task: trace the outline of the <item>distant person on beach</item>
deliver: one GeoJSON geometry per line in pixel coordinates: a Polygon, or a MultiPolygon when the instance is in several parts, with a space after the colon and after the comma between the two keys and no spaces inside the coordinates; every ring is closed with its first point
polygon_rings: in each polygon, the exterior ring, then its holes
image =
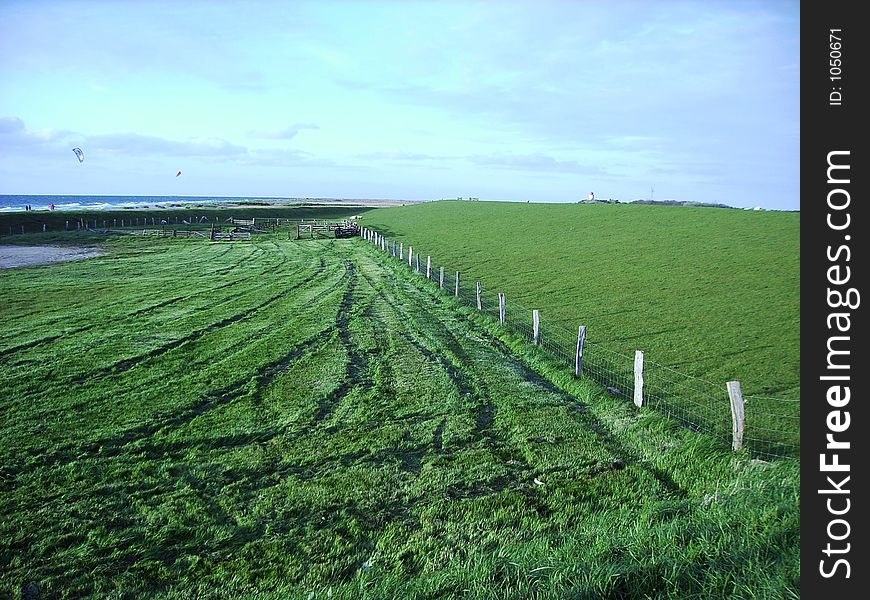
{"type": "Polygon", "coordinates": [[[49,208],[52,212],[55,208],[55,204],[53,203],[51,203],[49,208]]]}

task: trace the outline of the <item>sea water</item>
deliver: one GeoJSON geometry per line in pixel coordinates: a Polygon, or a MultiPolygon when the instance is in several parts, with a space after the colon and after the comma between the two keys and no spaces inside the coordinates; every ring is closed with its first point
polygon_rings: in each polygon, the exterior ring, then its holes
{"type": "Polygon", "coordinates": [[[202,197],[180,196],[104,196],[40,195],[0,195],[0,212],[9,212],[24,211],[27,204],[35,211],[48,211],[53,202],[55,211],[108,210],[146,208],[175,208],[198,204],[239,203],[261,201],[266,202],[287,201],[287,198],[243,197],[202,197]]]}

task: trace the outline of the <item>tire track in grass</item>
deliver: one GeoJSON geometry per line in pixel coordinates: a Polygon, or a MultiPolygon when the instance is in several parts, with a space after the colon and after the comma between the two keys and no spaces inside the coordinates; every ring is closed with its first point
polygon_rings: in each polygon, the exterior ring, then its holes
{"type": "Polygon", "coordinates": [[[239,268],[243,263],[255,261],[260,255],[266,253],[261,247],[257,247],[249,256],[243,257],[237,262],[231,265],[214,270],[214,274],[223,274],[239,268]]]}
{"type": "MultiPolygon", "coordinates": [[[[465,350],[460,341],[440,318],[418,305],[411,311],[399,305],[394,296],[381,287],[381,298],[405,327],[396,333],[429,362],[445,372],[452,384],[458,391],[460,400],[473,400],[472,415],[474,422],[472,445],[479,443],[496,457],[508,469],[508,477],[498,477],[489,483],[488,489],[463,486],[448,491],[452,498],[474,497],[496,493],[507,488],[525,490],[536,472],[535,468],[529,464],[521,450],[510,443],[494,426],[497,410],[484,379],[474,369],[476,362],[465,350]],[[428,340],[430,332],[437,340],[436,345],[446,348],[448,353],[454,355],[455,361],[428,346],[425,341],[418,340],[415,333],[428,340]],[[411,313],[421,309],[423,318],[411,313]]],[[[439,452],[444,452],[443,443],[444,419],[433,435],[433,444],[437,444],[439,452]]],[[[451,453],[468,449],[468,445],[451,448],[451,453]]],[[[380,287],[369,279],[369,284],[376,288],[380,287]]],[[[395,286],[391,291],[399,292],[395,286]]]]}
{"type": "MultiPolygon", "coordinates": [[[[201,415],[248,395],[257,395],[290,368],[307,353],[314,352],[332,338],[334,331],[331,325],[296,345],[282,356],[259,367],[253,374],[242,380],[201,395],[198,401],[168,414],[158,414],[155,420],[124,430],[114,435],[74,445],[69,445],[34,458],[25,468],[45,467],[66,463],[83,458],[112,458],[124,453],[126,447],[138,441],[145,441],[145,445],[150,444],[147,440],[162,430],[183,427],[201,415]]],[[[179,444],[174,450],[171,444],[132,450],[133,454],[145,453],[149,459],[158,459],[175,450],[179,452],[189,449],[189,444],[179,444]]],[[[266,441],[270,436],[258,439],[254,435],[245,442],[266,441]]]]}
{"type": "MultiPolygon", "coordinates": [[[[195,290],[195,294],[175,297],[130,313],[120,317],[111,317],[111,319],[127,319],[139,317],[159,309],[164,308],[185,300],[189,300],[197,295],[210,294],[229,287],[239,285],[240,281],[233,281],[205,290],[195,290]]],[[[49,336],[6,349],[0,351],[0,359],[43,345],[68,337],[93,330],[93,325],[88,325],[64,331],[62,334],[49,336]]],[[[212,303],[212,307],[217,306],[236,299],[250,292],[250,290],[243,290],[237,293],[225,297],[218,302],[212,303]]]]}
{"type": "MultiPolygon", "coordinates": [[[[85,386],[85,381],[89,382],[97,383],[106,379],[112,376],[117,376],[124,377],[125,373],[136,365],[125,365],[123,370],[118,370],[110,372],[100,372],[100,376],[95,376],[87,375],[79,376],[80,384],[85,386]]],[[[336,283],[325,291],[322,291],[312,298],[308,298],[300,294],[299,298],[292,298],[294,303],[310,307],[320,303],[322,299],[334,290],[340,284],[336,283]]],[[[129,385],[128,380],[122,379],[118,382],[123,388],[123,393],[132,393],[136,390],[149,387],[152,383],[147,376],[148,371],[144,371],[145,379],[137,379],[134,385],[129,385]]],[[[222,350],[222,356],[226,358],[243,351],[248,338],[244,338],[237,340],[229,347],[222,350]]],[[[213,360],[209,355],[197,361],[187,361],[178,367],[178,372],[184,372],[195,365],[203,363],[209,363],[213,360]]],[[[212,331],[202,332],[203,336],[195,340],[188,339],[184,340],[193,343],[199,342],[206,333],[213,334],[218,333],[225,328],[216,328],[217,324],[213,324],[206,328],[212,331]]],[[[161,356],[167,354],[170,349],[166,344],[151,351],[152,354],[160,354],[161,356]]],[[[27,392],[23,393],[21,398],[42,394],[39,390],[28,388],[27,392]]],[[[294,288],[289,288],[286,292],[299,292],[305,288],[301,282],[294,288]]],[[[65,406],[62,410],[71,410],[80,404],[77,403],[65,406]]],[[[175,340],[172,344],[179,347],[181,340],[175,340]]],[[[319,262],[321,267],[325,267],[325,262],[321,259],[319,262]]],[[[236,318],[240,315],[236,315],[230,318],[236,318]]],[[[257,333],[250,334],[256,337],[257,333]]],[[[115,363],[116,368],[119,363],[115,363]]],[[[306,285],[310,285],[309,281],[306,285]]],[[[247,315],[250,317],[254,315],[247,315]]]]}
{"type": "MultiPolygon", "coordinates": [[[[86,307],[92,302],[93,298],[89,297],[86,301],[69,303],[54,311],[63,311],[63,316],[30,324],[30,327],[49,327],[65,320],[71,309],[81,309],[74,312],[89,312],[86,307]]],[[[147,275],[151,276],[174,272],[178,267],[173,263],[156,267],[150,262],[147,266],[151,269],[147,275]]],[[[124,260],[130,255],[124,253],[113,255],[112,261],[124,261],[122,266],[117,268],[124,269],[125,274],[135,269],[140,260],[131,265],[124,260]]],[[[90,271],[76,271],[75,278],[75,284],[70,286],[79,289],[82,281],[89,282],[90,271]]],[[[99,272],[99,283],[106,283],[118,279],[112,273],[111,269],[103,270],[102,268],[99,272]]],[[[112,308],[116,306],[125,306],[129,304],[130,298],[102,306],[101,309],[112,308]]],[[[76,266],[82,269],[90,263],[65,263],[65,266],[76,266]]],[[[154,254],[149,252],[149,259],[153,260],[154,254]]],[[[192,258],[187,256],[188,261],[192,258]]]]}
{"type": "Polygon", "coordinates": [[[336,318],[335,325],[339,338],[348,358],[344,376],[342,383],[322,400],[318,401],[318,405],[311,422],[312,427],[318,426],[330,416],[343,398],[362,383],[361,374],[365,369],[367,359],[359,353],[352,341],[349,326],[354,300],[354,291],[357,284],[356,267],[350,259],[345,259],[346,285],[336,318]]]}
{"type": "Polygon", "coordinates": [[[620,441],[619,437],[613,432],[583,404],[526,364],[524,360],[518,356],[499,338],[472,323],[475,331],[488,345],[495,349],[507,359],[513,372],[526,383],[549,393],[568,409],[567,413],[570,419],[594,434],[601,445],[616,459],[607,463],[596,462],[587,474],[592,477],[608,471],[621,470],[629,465],[636,465],[646,471],[662,485],[664,489],[679,496],[684,496],[687,492],[674,481],[667,473],[651,464],[639,452],[620,441]]]}
{"type": "MultiPolygon", "coordinates": [[[[4,468],[6,474],[30,473],[41,468],[61,468],[72,461],[125,461],[120,464],[114,463],[113,471],[146,460],[159,464],[172,463],[168,470],[170,479],[145,489],[129,481],[125,496],[156,497],[161,503],[169,485],[176,491],[188,486],[205,508],[210,522],[217,524],[234,524],[231,538],[220,543],[238,545],[261,538],[266,525],[262,521],[250,526],[238,527],[235,516],[218,499],[229,472],[220,468],[220,463],[189,465],[189,452],[198,447],[223,451],[268,442],[286,432],[286,426],[248,434],[179,441],[154,440],[161,432],[186,426],[198,417],[246,397],[259,395],[275,380],[306,355],[317,351],[336,336],[331,325],[295,346],[283,356],[260,367],[250,380],[229,385],[201,396],[198,403],[163,416],[157,421],[134,427],[114,435],[57,451],[17,468],[4,468]],[[251,381],[256,381],[254,390],[250,391],[251,381]]],[[[89,488],[66,494],[64,503],[83,501],[95,494],[116,497],[119,486],[113,483],[93,490],[89,488]]],[[[100,521],[100,527],[127,531],[135,527],[129,534],[141,542],[148,533],[136,526],[136,521],[122,520],[100,521]]],[[[162,543],[159,554],[159,560],[170,568],[185,549],[186,543],[162,543]]],[[[260,469],[246,491],[245,497],[252,498],[261,490],[277,483],[260,469]]],[[[120,568],[131,563],[132,557],[105,550],[100,562],[120,568]]],[[[121,512],[122,505],[116,503],[115,510],[121,512]]]]}
{"type": "MultiPolygon", "coordinates": [[[[637,451],[627,446],[598,418],[581,403],[530,367],[501,340],[469,320],[468,325],[490,346],[502,355],[517,374],[526,382],[549,393],[562,404],[569,408],[568,414],[573,421],[595,434],[598,442],[616,459],[608,463],[596,463],[588,474],[593,476],[611,470],[620,470],[629,465],[636,465],[646,471],[668,491],[681,497],[687,493],[667,473],[651,464],[637,451]]],[[[445,322],[441,321],[441,329],[451,340],[451,350],[461,347],[460,342],[450,331],[445,322]]],[[[485,412],[479,413],[481,426],[494,421],[494,413],[490,416],[485,412]]],[[[474,360],[466,354],[462,359],[462,364],[476,364],[474,360]]],[[[419,306],[420,311],[429,318],[437,319],[426,308],[419,306]]]]}
{"type": "MultiPolygon", "coordinates": [[[[34,348],[55,341],[64,337],[66,334],[54,335],[24,343],[1,350],[0,351],[0,359],[4,358],[8,356],[34,348]]],[[[87,329],[88,328],[82,328],[72,333],[78,333],[87,329]]]]}
{"type": "MultiPolygon", "coordinates": [[[[56,341],[66,336],[76,335],[93,329],[93,315],[89,314],[84,319],[88,321],[88,325],[66,330],[62,334],[49,336],[0,350],[0,359],[10,355],[29,350],[38,346],[56,341]]],[[[165,300],[153,305],[136,310],[120,316],[106,316],[107,319],[129,319],[138,317],[158,309],[189,299],[192,295],[185,295],[165,300]]],[[[193,292],[210,294],[227,287],[240,284],[274,270],[276,266],[268,265],[260,272],[241,280],[235,280],[209,289],[194,288],[193,292]]],[[[136,299],[126,299],[101,307],[102,312],[117,306],[127,306],[136,299]]],[[[63,317],[52,321],[41,323],[39,327],[48,327],[63,321],[63,317]]],[[[281,265],[286,263],[286,255],[281,265]]]]}
{"type": "Polygon", "coordinates": [[[314,272],[305,278],[293,288],[289,288],[270,297],[256,306],[244,310],[168,343],[160,346],[148,352],[112,364],[97,371],[69,380],[72,385],[92,382],[130,370],[146,360],[153,359],[173,350],[186,343],[197,340],[205,335],[219,330],[249,317],[275,303],[314,280],[323,270],[323,262],[314,272]]]}
{"type": "MultiPolygon", "coordinates": [[[[643,458],[624,445],[601,422],[594,418],[573,398],[524,364],[505,344],[469,321],[468,325],[492,348],[506,360],[513,372],[520,375],[525,382],[550,394],[561,403],[572,408],[569,412],[573,420],[594,434],[603,447],[617,459],[609,463],[596,463],[593,469],[596,474],[605,470],[620,470],[628,464],[646,464],[643,458]]],[[[518,461],[517,453],[524,456],[522,450],[509,443],[495,427],[497,408],[486,395],[483,403],[478,405],[475,415],[477,437],[487,439],[491,442],[494,452],[503,460],[515,465],[517,461],[535,475],[543,474],[533,467],[523,458],[518,461]]],[[[417,321],[416,331],[424,331],[420,323],[437,323],[433,330],[436,338],[445,338],[440,341],[456,359],[459,365],[475,366],[481,362],[466,352],[461,341],[442,318],[421,304],[417,303],[413,311],[405,311],[407,321],[417,321]]],[[[668,475],[650,466],[649,471],[669,492],[684,493],[668,475]]],[[[485,387],[486,372],[477,374],[475,382],[485,387]]],[[[451,367],[445,367],[449,373],[451,367]]]]}
{"type": "MultiPolygon", "coordinates": [[[[471,410],[474,423],[471,443],[453,445],[450,454],[467,450],[478,444],[493,454],[509,473],[507,477],[498,476],[483,487],[477,487],[462,485],[448,488],[447,493],[453,498],[470,498],[483,496],[509,489],[524,492],[528,490],[528,483],[539,471],[529,463],[521,450],[509,442],[495,426],[497,409],[482,378],[477,378],[474,373],[466,373],[452,364],[448,359],[434,352],[416,340],[406,332],[402,332],[403,338],[431,362],[438,365],[448,373],[451,380],[460,392],[460,398],[476,400],[471,410]]],[[[439,449],[443,454],[443,421],[442,419],[440,432],[436,431],[433,441],[440,438],[439,449]]]]}

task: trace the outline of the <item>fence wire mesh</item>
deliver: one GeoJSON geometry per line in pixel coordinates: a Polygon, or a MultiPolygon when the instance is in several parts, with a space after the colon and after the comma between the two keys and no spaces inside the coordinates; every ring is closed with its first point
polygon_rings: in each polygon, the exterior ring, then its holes
{"type": "MultiPolygon", "coordinates": [[[[730,400],[725,383],[717,384],[685,374],[645,359],[643,366],[643,404],[692,430],[705,433],[731,446],[733,425],[730,400]]],[[[754,456],[765,458],[794,458],[800,454],[800,400],[744,395],[745,421],[743,445],[754,456]]],[[[586,338],[582,354],[582,377],[587,377],[604,387],[611,394],[632,402],[635,390],[634,357],[610,349],[586,338]]],[[[578,333],[546,320],[542,310],[538,331],[539,346],[545,351],[571,368],[575,368],[578,333]]],[[[414,246],[414,253],[421,252],[419,274],[438,287],[440,280],[440,268],[444,269],[443,293],[457,297],[462,303],[476,309],[478,305],[477,281],[460,277],[458,294],[456,288],[456,270],[437,263],[433,257],[428,277],[426,270],[427,253],[414,246]]],[[[535,343],[536,338],[533,323],[533,310],[507,298],[504,309],[504,326],[513,334],[530,343],[535,343]]],[[[501,310],[498,291],[490,290],[481,281],[480,304],[481,313],[497,322],[501,322],[501,310]]],[[[398,258],[398,254],[391,250],[398,245],[388,241],[388,254],[398,258]]],[[[369,239],[379,248],[376,235],[369,239]]],[[[415,260],[410,266],[413,271],[417,271],[415,260]]],[[[403,264],[409,267],[406,253],[403,264]]]]}

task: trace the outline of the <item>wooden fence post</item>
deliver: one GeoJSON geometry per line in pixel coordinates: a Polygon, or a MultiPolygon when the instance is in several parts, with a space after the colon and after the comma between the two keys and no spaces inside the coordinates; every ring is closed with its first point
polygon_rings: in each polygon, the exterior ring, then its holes
{"type": "Polygon", "coordinates": [[[533,313],[533,340],[535,345],[540,345],[541,343],[540,321],[539,310],[534,308],[533,313]]]}
{"type": "Polygon", "coordinates": [[[420,264],[419,253],[415,255],[415,270],[418,274],[420,271],[420,264]]]}
{"type": "Polygon", "coordinates": [[[409,267],[412,267],[412,262],[413,250],[412,246],[409,245],[408,254],[408,263],[409,267]]]}
{"type": "Polygon", "coordinates": [[[427,256],[426,269],[426,276],[427,280],[431,280],[431,256],[427,256]]]}
{"type": "Polygon", "coordinates": [[[46,231],[46,225],[44,222],[42,225],[42,233],[45,233],[46,231]]]}
{"type": "Polygon", "coordinates": [[[643,405],[643,387],[644,383],[643,374],[643,369],[644,353],[640,350],[636,350],[634,362],[634,392],[633,399],[636,406],[641,408],[643,405]]]}
{"type": "Polygon", "coordinates": [[[403,242],[400,242],[399,247],[399,256],[400,261],[403,260],[403,242]]]}
{"type": "Polygon", "coordinates": [[[459,297],[460,287],[460,272],[456,270],[455,283],[455,297],[459,297]]]}
{"type": "Polygon", "coordinates": [[[445,271],[444,270],[444,266],[440,266],[439,285],[439,289],[443,289],[444,287],[444,275],[445,271]]]}
{"type": "Polygon", "coordinates": [[[69,230],[69,222],[67,219],[65,222],[65,230],[69,230]]]}
{"type": "Polygon", "coordinates": [[[476,296],[477,310],[482,310],[481,291],[481,282],[478,280],[476,283],[476,296]]]}
{"type": "Polygon", "coordinates": [[[731,381],[726,383],[730,399],[733,424],[733,438],[732,447],[733,451],[739,451],[743,445],[743,441],[745,425],[745,412],[744,399],[739,381],[731,381]]]}
{"type": "Polygon", "coordinates": [[[499,318],[500,324],[505,325],[505,293],[498,293],[499,303],[499,318]]]}
{"type": "Polygon", "coordinates": [[[586,326],[580,325],[578,331],[578,337],[576,349],[575,364],[575,376],[579,378],[582,374],[582,357],[586,334],[586,326]]]}

